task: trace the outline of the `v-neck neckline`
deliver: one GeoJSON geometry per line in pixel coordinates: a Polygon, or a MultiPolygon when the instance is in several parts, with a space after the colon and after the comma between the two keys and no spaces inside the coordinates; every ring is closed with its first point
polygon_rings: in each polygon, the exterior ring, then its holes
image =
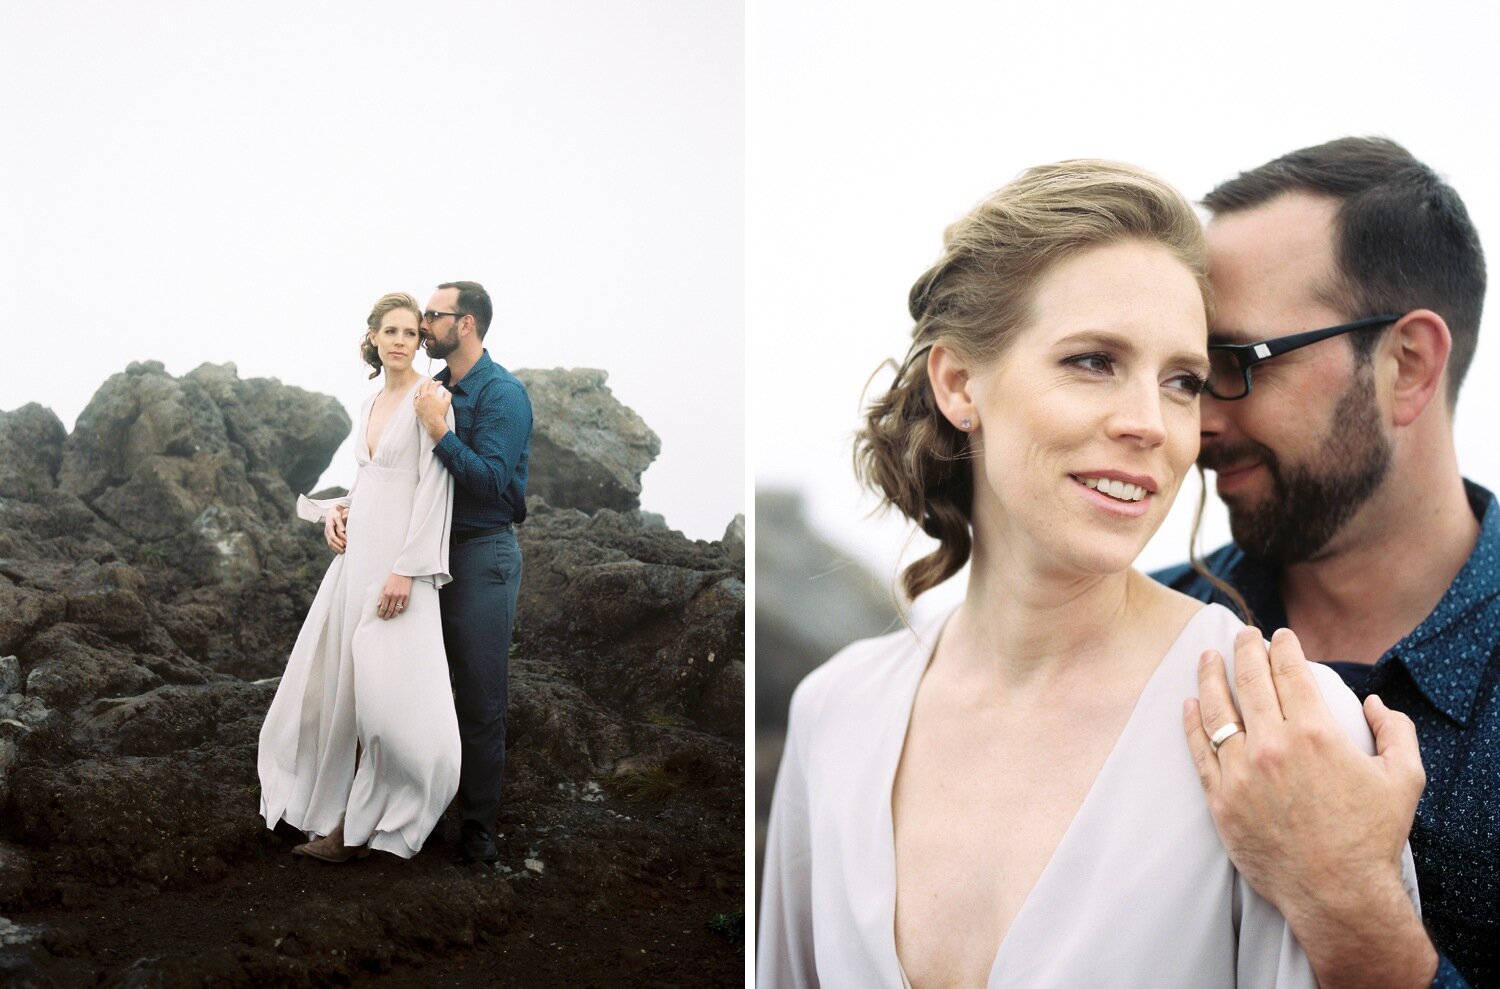
{"type": "MultiPolygon", "coordinates": [[[[1144,700],[1162,677],[1167,657],[1173,653],[1191,630],[1205,615],[1222,607],[1208,603],[1190,616],[1161,656],[1136,697],[1125,723],[1034,883],[1022,901],[996,948],[985,982],[986,987],[992,986],[1017,928],[1023,921],[1039,888],[1043,887],[1099,786],[1116,762],[1124,741],[1133,731],[1144,700]]],[[[884,819],[880,833],[886,845],[884,852],[893,879],[886,928],[890,948],[904,989],[911,989],[911,984],[903,967],[896,946],[895,919],[899,874],[896,861],[893,805],[895,777],[904,753],[918,692],[948,623],[957,611],[956,607],[934,625],[937,631],[928,638],[919,635],[914,652],[926,653],[912,680],[908,702],[904,705],[905,715],[899,726],[898,744],[894,745],[894,757],[887,769],[882,807],[884,819]]]]}
{"type": "MultiPolygon", "coordinates": [[[[367,404],[361,430],[363,443],[367,451],[366,462],[374,463],[385,439],[394,424],[396,416],[406,403],[399,399],[390,416],[384,424],[373,448],[370,447],[368,437],[369,424],[373,414],[373,408],[385,392],[385,389],[375,394],[367,404]]],[[[407,397],[419,387],[423,379],[421,375],[406,391],[402,398],[407,397]]]]}

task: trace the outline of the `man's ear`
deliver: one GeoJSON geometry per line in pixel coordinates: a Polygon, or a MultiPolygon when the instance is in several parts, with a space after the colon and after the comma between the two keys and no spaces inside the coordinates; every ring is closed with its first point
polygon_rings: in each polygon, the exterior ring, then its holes
{"type": "Polygon", "coordinates": [[[1394,325],[1390,334],[1389,355],[1394,361],[1393,400],[1393,420],[1396,426],[1407,426],[1416,420],[1434,399],[1445,402],[1446,396],[1440,394],[1446,380],[1445,371],[1452,344],[1450,331],[1442,317],[1430,310],[1420,309],[1408,313],[1394,325]]]}
{"type": "Polygon", "coordinates": [[[932,346],[927,354],[927,371],[938,407],[946,419],[958,430],[971,433],[979,427],[976,403],[971,391],[970,372],[968,366],[954,350],[940,343],[932,346]]]}

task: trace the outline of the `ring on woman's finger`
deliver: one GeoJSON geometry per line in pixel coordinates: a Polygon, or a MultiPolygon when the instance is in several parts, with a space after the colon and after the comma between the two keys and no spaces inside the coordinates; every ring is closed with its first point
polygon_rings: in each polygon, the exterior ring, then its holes
{"type": "Polygon", "coordinates": [[[1209,740],[1213,749],[1216,753],[1222,744],[1235,734],[1243,731],[1243,726],[1237,722],[1231,721],[1221,726],[1210,736],[1209,740]]]}

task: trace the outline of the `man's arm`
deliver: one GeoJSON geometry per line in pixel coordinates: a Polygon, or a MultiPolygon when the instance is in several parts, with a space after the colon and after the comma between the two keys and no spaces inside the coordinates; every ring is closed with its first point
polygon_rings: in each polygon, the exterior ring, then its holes
{"type": "Polygon", "coordinates": [[[1439,958],[1402,883],[1401,857],[1425,780],[1412,721],[1371,696],[1363,707],[1377,746],[1373,757],[1357,748],[1329,711],[1293,633],[1278,630],[1268,651],[1258,630],[1245,629],[1237,637],[1235,655],[1238,712],[1229,689],[1223,658],[1210,650],[1200,663],[1200,699],[1184,703],[1184,728],[1217,829],[1233,863],[1254,889],[1280,910],[1306,952],[1324,989],[1343,987],[1425,989],[1439,972],[1439,958]],[[1232,720],[1245,726],[1214,751],[1208,734],[1232,720]]]}
{"type": "Polygon", "coordinates": [[[530,404],[522,390],[514,384],[503,382],[487,389],[476,404],[472,447],[463,443],[442,419],[451,403],[451,395],[437,383],[420,385],[416,401],[417,414],[435,442],[434,452],[457,483],[472,495],[490,504],[499,504],[505,490],[509,485],[530,433],[532,421],[530,404]]]}

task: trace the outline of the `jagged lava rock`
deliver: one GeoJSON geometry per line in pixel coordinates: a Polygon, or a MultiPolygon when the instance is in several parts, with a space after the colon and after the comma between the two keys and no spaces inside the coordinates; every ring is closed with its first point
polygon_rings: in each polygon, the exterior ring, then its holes
{"type": "Polygon", "coordinates": [[[51,410],[35,403],[31,403],[11,412],[0,412],[0,497],[33,501],[54,488],[67,433],[61,422],[51,410]]]}
{"type": "MultiPolygon", "coordinates": [[[[743,732],[743,704],[733,722],[716,721],[703,706],[711,684],[731,663],[744,661],[745,586],[743,564],[735,564],[723,544],[688,540],[676,531],[646,527],[628,516],[604,509],[591,516],[533,501],[528,521],[521,529],[524,569],[517,612],[519,633],[528,650],[534,641],[552,644],[553,656],[579,676],[590,694],[632,714],[657,717],[687,716],[718,734],[735,735],[743,732]]],[[[723,715],[722,706],[712,706],[718,717],[723,715]]]]}
{"type": "Polygon", "coordinates": [[[639,508],[642,474],[660,452],[660,439],[635,412],[617,401],[606,385],[607,372],[595,369],[516,370],[516,374],[528,390],[534,411],[528,474],[528,495],[535,495],[554,507],[574,508],[589,513],[608,508],[622,513],[639,508]]]}
{"type": "MultiPolygon", "coordinates": [[[[462,961],[481,974],[529,949],[528,933],[585,917],[670,918],[666,940],[689,953],[675,969],[634,949],[627,955],[662,984],[738,985],[743,956],[705,959],[705,921],[743,903],[743,682],[744,563],[726,543],[694,542],[634,508],[640,473],[656,450],[650,431],[610,397],[601,372],[535,372],[572,398],[570,415],[603,430],[613,414],[637,452],[615,450],[585,429],[571,449],[573,477],[558,475],[561,488],[612,490],[626,511],[553,509],[539,499],[519,535],[527,553],[511,678],[506,792],[496,835],[511,872],[477,874],[456,868],[456,818],[415,861],[328,869],[287,855],[298,834],[267,831],[257,814],[256,737],[293,641],[331,558],[318,528],[294,520],[293,497],[313,484],[350,428],[348,415],[333,400],[265,380],[239,380],[232,365],[207,365],[176,379],[156,363],[140,363],[106,381],[67,438],[51,412],[36,405],[1,414],[13,441],[0,450],[0,907],[38,947],[0,952],[0,982],[178,985],[338,984],[395,966],[462,961]]],[[[549,948],[527,981],[542,987],[611,979],[615,971],[556,970],[549,948]]]]}
{"type": "Polygon", "coordinates": [[[272,561],[300,555],[283,524],[295,495],[310,488],[350,429],[350,418],[335,400],[267,380],[245,382],[235,378],[233,365],[205,365],[177,380],[158,362],[141,362],[108,379],[81,414],[64,447],[57,483],[131,538],[144,559],[160,564],[167,560],[194,585],[249,581],[272,561]]]}

